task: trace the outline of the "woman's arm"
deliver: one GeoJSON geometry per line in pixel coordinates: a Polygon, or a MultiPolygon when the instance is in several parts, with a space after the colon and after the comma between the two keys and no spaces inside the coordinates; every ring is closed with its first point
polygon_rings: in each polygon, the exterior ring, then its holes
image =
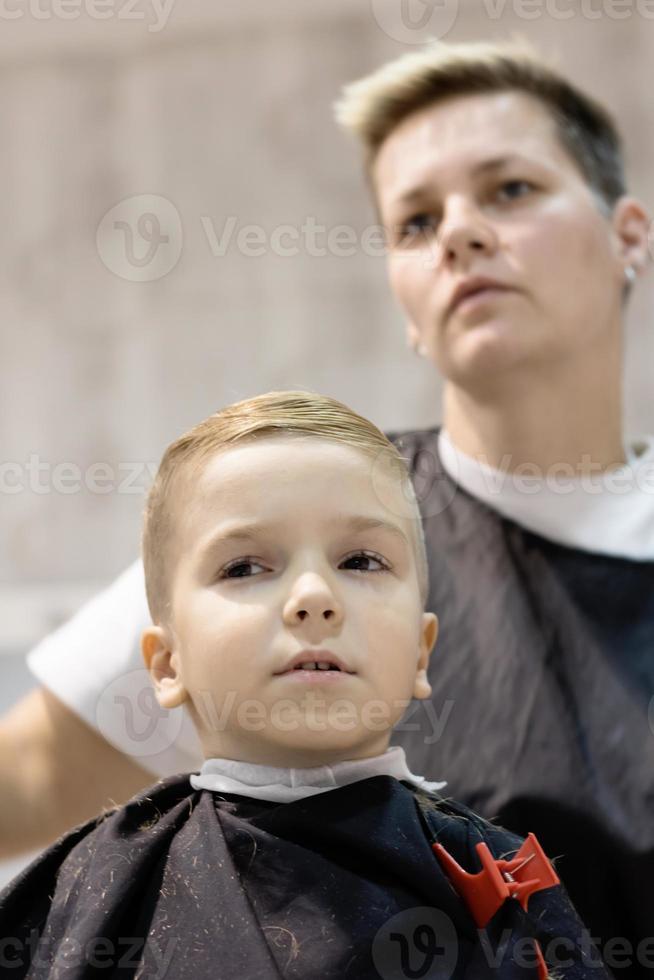
{"type": "Polygon", "coordinates": [[[47,845],[67,830],[101,812],[103,808],[124,802],[140,790],[154,782],[156,777],[112,746],[47,689],[40,687],[30,692],[0,720],[0,860],[47,845]]]}

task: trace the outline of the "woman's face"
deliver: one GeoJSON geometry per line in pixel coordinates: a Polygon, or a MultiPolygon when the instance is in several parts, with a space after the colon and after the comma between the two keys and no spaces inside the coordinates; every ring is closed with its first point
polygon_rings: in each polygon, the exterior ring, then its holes
{"type": "Polygon", "coordinates": [[[559,141],[552,119],[536,100],[518,91],[451,98],[413,113],[394,129],[380,148],[373,171],[380,211],[389,236],[389,281],[407,317],[410,342],[422,345],[446,379],[467,387],[515,368],[543,371],[562,359],[608,356],[616,347],[625,265],[634,259],[625,256],[625,223],[629,215],[638,225],[639,243],[646,253],[646,215],[632,199],[623,198],[609,219],[575,164],[559,141]],[[471,277],[486,277],[504,286],[453,305],[453,293],[460,284],[471,277]]]}

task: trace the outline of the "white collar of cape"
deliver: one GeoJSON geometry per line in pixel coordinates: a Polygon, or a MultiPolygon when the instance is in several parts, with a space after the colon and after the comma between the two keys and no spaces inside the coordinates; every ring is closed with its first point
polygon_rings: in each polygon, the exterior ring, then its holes
{"type": "Polygon", "coordinates": [[[627,463],[620,468],[588,478],[572,478],[560,473],[539,480],[525,472],[522,476],[493,467],[458,450],[445,431],[441,430],[438,441],[438,452],[445,471],[457,485],[492,509],[526,529],[552,541],[582,551],[638,561],[654,561],[654,437],[644,437],[631,441],[626,448],[627,463]]]}
{"type": "Polygon", "coordinates": [[[220,793],[232,793],[251,798],[285,803],[326,792],[373,776],[386,775],[408,782],[428,792],[437,792],[445,786],[446,782],[429,782],[423,777],[412,774],[408,768],[403,747],[388,747],[384,754],[369,758],[344,761],[330,765],[302,768],[282,768],[221,758],[212,758],[205,761],[198,775],[190,775],[190,782],[194,789],[204,789],[220,793]]]}

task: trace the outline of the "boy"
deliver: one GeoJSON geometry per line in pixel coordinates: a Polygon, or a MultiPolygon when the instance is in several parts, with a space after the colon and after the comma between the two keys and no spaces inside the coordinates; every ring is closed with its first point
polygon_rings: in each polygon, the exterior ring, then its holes
{"type": "Polygon", "coordinates": [[[390,733],[412,698],[430,697],[427,667],[437,632],[437,616],[423,611],[428,582],[420,519],[408,474],[397,451],[373,425],[334,400],[303,392],[274,392],[225,408],[177,440],[166,452],[149,497],[142,540],[148,599],[154,624],[143,634],[142,651],[161,707],[188,706],[207,760],[197,776],[171,778],[109,815],[73,831],[50,849],[0,896],[0,931],[6,976],[85,978],[112,967],[118,976],[335,978],[448,977],[545,977],[547,958],[563,977],[605,976],[551,867],[534,841],[522,842],[458,805],[434,797],[438,787],[409,772],[401,748],[389,749],[390,733]]]}

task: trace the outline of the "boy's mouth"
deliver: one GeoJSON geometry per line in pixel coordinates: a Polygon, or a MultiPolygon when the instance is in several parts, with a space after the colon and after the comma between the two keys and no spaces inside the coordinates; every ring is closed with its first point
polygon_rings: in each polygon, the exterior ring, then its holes
{"type": "Polygon", "coordinates": [[[318,649],[304,651],[294,656],[281,671],[277,671],[276,675],[291,673],[297,671],[307,671],[334,672],[350,674],[354,673],[339,657],[327,650],[318,649]]]}

